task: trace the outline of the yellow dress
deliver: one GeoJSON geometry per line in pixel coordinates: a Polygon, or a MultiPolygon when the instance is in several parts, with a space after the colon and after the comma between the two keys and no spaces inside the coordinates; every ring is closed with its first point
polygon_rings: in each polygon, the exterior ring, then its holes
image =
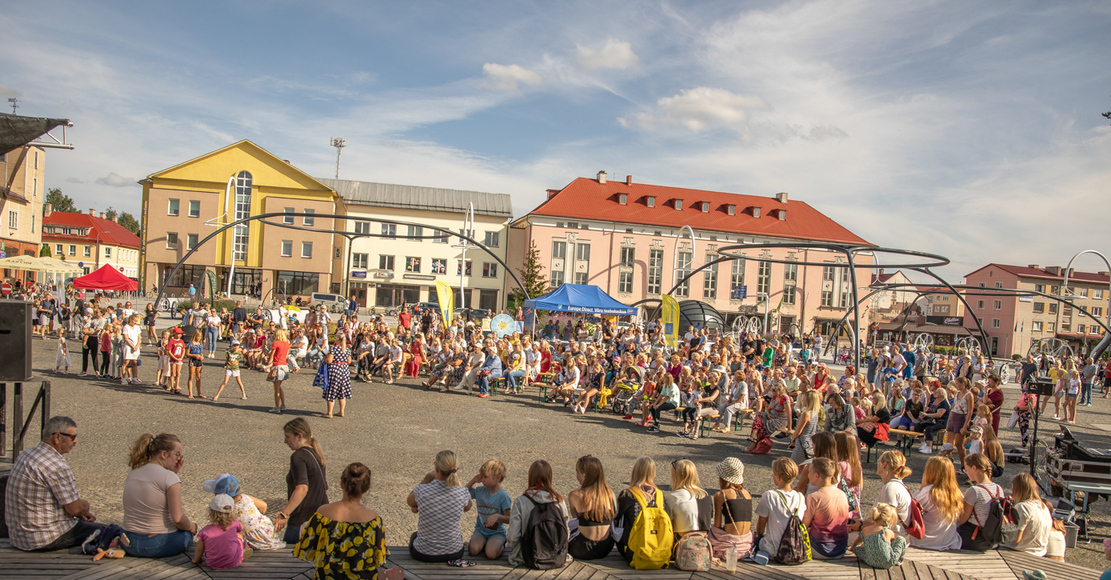
{"type": "Polygon", "coordinates": [[[318,513],[314,513],[305,527],[299,540],[293,550],[293,556],[315,565],[315,579],[372,580],[378,579],[378,568],[384,564],[389,552],[385,545],[381,518],[377,517],[366,523],[335,522],[318,513]]]}

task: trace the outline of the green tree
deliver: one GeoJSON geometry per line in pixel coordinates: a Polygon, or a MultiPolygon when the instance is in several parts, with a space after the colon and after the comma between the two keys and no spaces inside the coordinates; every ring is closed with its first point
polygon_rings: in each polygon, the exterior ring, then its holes
{"type": "MultiPolygon", "coordinates": [[[[548,289],[548,282],[543,273],[543,267],[541,263],[539,250],[534,239],[526,255],[524,266],[517,269],[520,279],[531,299],[545,294],[548,289]]],[[[515,287],[510,293],[510,299],[519,306],[523,306],[524,297],[520,289],[515,287]]]]}
{"type": "Polygon", "coordinates": [[[73,199],[65,195],[60,188],[50,188],[44,200],[44,204],[51,204],[53,211],[73,213],[77,212],[73,199]]]}
{"type": "Polygon", "coordinates": [[[105,212],[105,218],[111,220],[118,216],[118,223],[133,234],[138,235],[140,231],[140,225],[138,221],[133,215],[128,212],[119,212],[110,206],[105,212]]]}
{"type": "Polygon", "coordinates": [[[42,247],[40,248],[39,257],[52,257],[52,253],[49,244],[42,244],[42,247]]]}

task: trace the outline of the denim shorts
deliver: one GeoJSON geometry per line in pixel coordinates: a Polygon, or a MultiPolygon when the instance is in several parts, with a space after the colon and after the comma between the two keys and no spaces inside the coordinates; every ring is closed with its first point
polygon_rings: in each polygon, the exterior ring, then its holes
{"type": "Polygon", "coordinates": [[[148,534],[125,532],[130,544],[122,549],[128,556],[150,558],[161,558],[185,553],[193,542],[193,533],[183,530],[179,530],[171,533],[157,534],[150,538],[148,534]]]}

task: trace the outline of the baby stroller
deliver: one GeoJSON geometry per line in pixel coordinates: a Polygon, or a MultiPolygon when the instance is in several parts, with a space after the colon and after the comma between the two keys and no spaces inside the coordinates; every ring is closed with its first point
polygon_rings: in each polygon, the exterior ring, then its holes
{"type": "Polygon", "coordinates": [[[613,393],[612,411],[616,414],[629,414],[636,410],[634,407],[639,407],[639,401],[636,396],[640,389],[643,382],[644,369],[631,365],[625,368],[622,378],[618,379],[612,389],[613,393]]]}

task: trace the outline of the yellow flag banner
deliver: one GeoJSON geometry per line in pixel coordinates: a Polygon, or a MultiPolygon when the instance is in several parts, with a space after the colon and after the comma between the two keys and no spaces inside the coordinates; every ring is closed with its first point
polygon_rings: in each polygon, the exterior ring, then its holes
{"type": "Polygon", "coordinates": [[[454,294],[452,289],[446,282],[437,280],[436,283],[438,302],[442,312],[442,317],[445,329],[451,324],[454,307],[454,294]]]}
{"type": "Polygon", "coordinates": [[[676,347],[678,343],[679,320],[680,312],[678,302],[670,295],[662,295],[661,309],[663,332],[667,345],[672,348],[676,347]]]}

